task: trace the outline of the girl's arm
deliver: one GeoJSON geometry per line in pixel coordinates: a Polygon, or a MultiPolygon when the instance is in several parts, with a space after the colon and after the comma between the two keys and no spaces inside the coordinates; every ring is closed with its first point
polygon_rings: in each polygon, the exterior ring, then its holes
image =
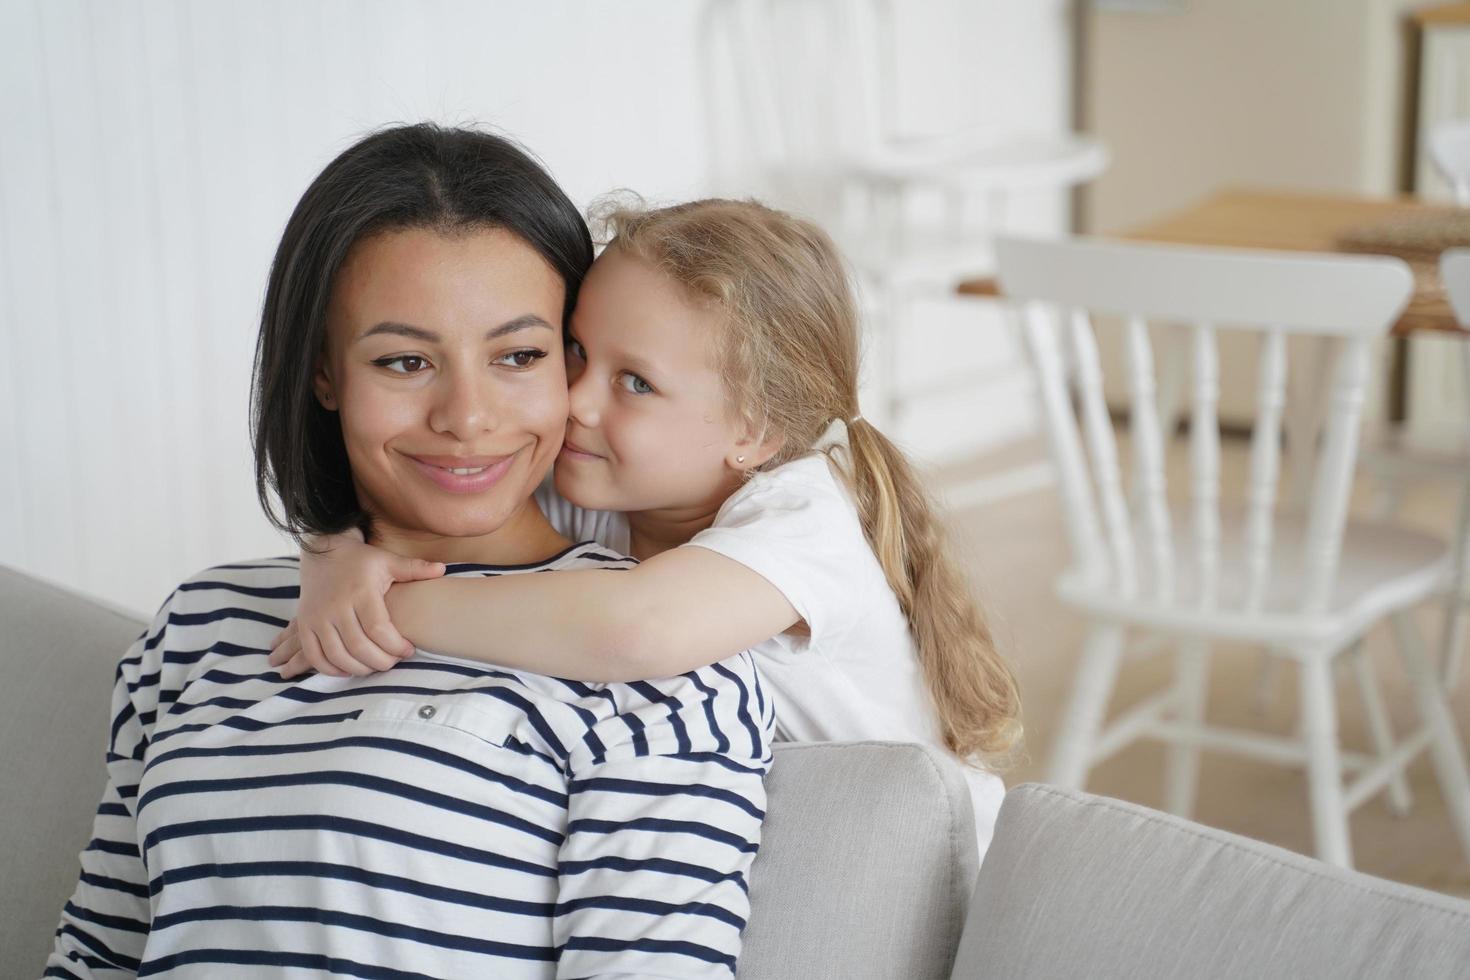
{"type": "MultiPolygon", "coordinates": [[[[588,569],[399,583],[386,592],[386,610],[393,627],[419,648],[511,668],[590,682],[619,682],[672,676],[728,658],[794,626],[801,618],[779,589],[739,562],[701,547],[678,547],[655,555],[634,568],[623,570],[588,569]]],[[[303,648],[287,631],[271,660],[287,677],[318,664],[320,657],[303,648]]],[[[339,587],[335,593],[369,600],[375,589],[339,587]]],[[[376,620],[371,609],[358,609],[355,617],[376,620]]],[[[355,654],[353,643],[346,641],[346,653],[355,654]]]]}
{"type": "Polygon", "coordinates": [[[394,624],[420,648],[559,677],[594,682],[621,682],[674,676],[731,657],[792,627],[801,618],[782,593],[761,576],[732,559],[700,547],[677,547],[654,556],[629,570],[589,569],[509,575],[486,579],[448,579],[395,585],[387,594],[387,609],[394,624]]]}

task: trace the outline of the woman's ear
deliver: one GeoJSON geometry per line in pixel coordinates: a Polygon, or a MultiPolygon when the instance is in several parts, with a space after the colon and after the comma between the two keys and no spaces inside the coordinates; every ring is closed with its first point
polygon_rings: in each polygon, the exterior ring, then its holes
{"type": "Polygon", "coordinates": [[[320,358],[317,362],[316,369],[313,375],[313,386],[316,397],[320,405],[327,411],[337,411],[338,407],[334,393],[334,388],[324,358],[320,358]]]}

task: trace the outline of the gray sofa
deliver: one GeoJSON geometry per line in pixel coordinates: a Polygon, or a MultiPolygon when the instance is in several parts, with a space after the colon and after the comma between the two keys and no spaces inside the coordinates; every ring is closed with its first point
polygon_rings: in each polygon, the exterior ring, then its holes
{"type": "MultiPolygon", "coordinates": [[[[962,776],[944,757],[915,745],[863,743],[780,746],[769,784],[769,814],[752,881],[752,912],[740,968],[741,980],[832,980],[1111,977],[1470,977],[1470,904],[1327,866],[1317,861],[1121,802],[1032,784],[1008,793],[989,853],[977,877],[972,820],[962,776]]],[[[114,660],[143,627],[142,621],[0,566],[0,662],[6,667],[0,694],[0,823],[10,843],[0,859],[0,969],[6,977],[39,976],[59,911],[72,889],[102,782],[102,752],[114,660]]]]}

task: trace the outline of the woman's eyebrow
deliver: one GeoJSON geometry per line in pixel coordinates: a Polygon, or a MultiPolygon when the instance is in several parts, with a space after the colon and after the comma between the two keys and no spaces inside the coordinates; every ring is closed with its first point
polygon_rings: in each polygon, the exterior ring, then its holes
{"type": "MultiPolygon", "coordinates": [[[[429,343],[436,343],[442,340],[439,334],[421,327],[396,321],[382,321],[363,333],[358,340],[383,334],[407,337],[429,343]]],[[[485,332],[484,340],[490,340],[525,329],[540,327],[549,330],[553,329],[545,319],[535,314],[524,314],[485,332]]]]}
{"type": "Polygon", "coordinates": [[[524,314],[487,332],[484,339],[488,340],[497,338],[524,329],[539,327],[552,330],[551,324],[537,314],[524,314]]]}

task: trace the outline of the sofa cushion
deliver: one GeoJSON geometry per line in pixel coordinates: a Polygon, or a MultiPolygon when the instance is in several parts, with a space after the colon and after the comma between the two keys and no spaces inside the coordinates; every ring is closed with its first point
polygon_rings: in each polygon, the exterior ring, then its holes
{"type": "Polygon", "coordinates": [[[0,567],[0,662],[5,668],[0,698],[0,828],[5,840],[0,856],[0,961],[17,976],[38,975],[49,952],[62,905],[76,886],[79,853],[88,842],[93,818],[106,778],[104,761],[112,684],[117,661],[146,625],[137,619],[5,567],[0,567]]]}
{"type": "Polygon", "coordinates": [[[1124,802],[1028,783],[1009,792],[998,816],[996,833],[980,872],[954,974],[954,978],[1163,978],[1464,977],[1470,969],[1470,903],[1335,867],[1304,856],[1124,802]]]}
{"type": "Polygon", "coordinates": [[[976,869],[975,835],[967,785],[959,765],[936,750],[911,743],[778,744],[768,783],[769,802],[762,844],[752,871],[752,911],[738,972],[740,980],[942,980],[949,975],[976,869]]]}

